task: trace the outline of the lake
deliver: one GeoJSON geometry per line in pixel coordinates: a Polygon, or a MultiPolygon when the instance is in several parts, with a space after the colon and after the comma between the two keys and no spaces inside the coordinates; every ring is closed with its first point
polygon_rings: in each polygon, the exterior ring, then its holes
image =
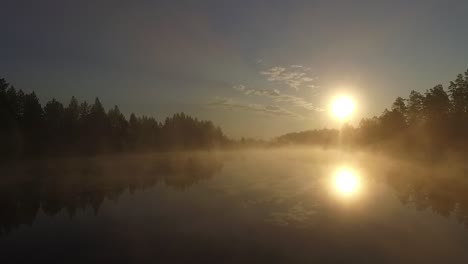
{"type": "Polygon", "coordinates": [[[89,158],[58,158],[11,162],[0,166],[0,263],[270,263],[468,263],[468,168],[461,162],[415,163],[362,153],[349,153],[329,150],[280,149],[221,152],[203,152],[104,156],[89,158]]]}

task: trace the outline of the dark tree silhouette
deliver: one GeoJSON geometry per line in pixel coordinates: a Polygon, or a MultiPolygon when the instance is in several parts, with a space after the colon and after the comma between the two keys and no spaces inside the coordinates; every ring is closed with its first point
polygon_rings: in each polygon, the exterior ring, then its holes
{"type": "Polygon", "coordinates": [[[91,106],[85,101],[81,103],[73,96],[66,108],[54,98],[42,107],[35,93],[26,94],[21,90],[17,90],[3,79],[0,80],[0,140],[2,148],[0,148],[0,156],[4,158],[11,158],[42,155],[89,154],[128,151],[153,151],[213,148],[227,145],[229,141],[219,127],[214,126],[210,121],[200,121],[183,113],[179,113],[166,119],[164,123],[160,123],[152,117],[143,116],[139,117],[132,113],[128,122],[117,106],[107,112],[98,97],[91,106]]]}
{"type": "Polygon", "coordinates": [[[125,149],[126,145],[125,138],[127,138],[128,123],[127,122],[124,115],[119,110],[118,106],[114,106],[114,109],[109,110],[108,115],[109,123],[110,135],[109,139],[112,145],[110,146],[113,151],[121,151],[125,149]]]}
{"type": "Polygon", "coordinates": [[[44,108],[45,128],[46,129],[45,134],[45,141],[49,143],[48,149],[54,152],[60,151],[61,146],[64,142],[63,138],[64,130],[64,117],[65,111],[63,105],[59,102],[53,99],[49,102],[48,102],[44,108]]]}

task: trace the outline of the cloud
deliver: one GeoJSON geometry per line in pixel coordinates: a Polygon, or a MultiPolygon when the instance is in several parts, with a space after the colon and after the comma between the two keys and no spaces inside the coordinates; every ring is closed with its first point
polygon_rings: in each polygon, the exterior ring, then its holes
{"type": "MultiPolygon", "coordinates": [[[[309,76],[310,68],[300,65],[290,65],[288,68],[276,66],[265,71],[261,71],[260,74],[266,76],[267,80],[273,82],[280,82],[285,84],[289,87],[298,90],[301,88],[306,87],[313,88],[310,86],[317,78],[309,76]]],[[[313,89],[317,86],[314,84],[313,89]]]]}
{"type": "Polygon", "coordinates": [[[276,89],[271,90],[269,89],[249,89],[245,86],[243,85],[233,86],[234,89],[239,91],[245,94],[246,95],[269,96],[273,97],[278,96],[280,95],[280,91],[276,89]]]}
{"type": "Polygon", "coordinates": [[[251,104],[247,104],[236,102],[232,99],[228,98],[218,97],[215,100],[207,104],[208,107],[213,107],[226,109],[231,110],[241,110],[259,113],[265,114],[273,116],[282,116],[298,118],[302,118],[302,116],[296,113],[294,113],[286,109],[273,105],[251,104]]]}
{"type": "Polygon", "coordinates": [[[293,105],[304,108],[308,110],[319,112],[325,111],[321,108],[317,107],[312,103],[307,101],[303,98],[297,96],[284,94],[282,94],[276,97],[275,96],[275,101],[278,102],[292,103],[293,105]]]}
{"type": "Polygon", "coordinates": [[[256,89],[248,88],[243,85],[239,85],[232,87],[236,90],[241,92],[246,95],[266,96],[274,100],[275,102],[288,103],[294,106],[303,108],[307,110],[321,112],[324,110],[315,106],[315,105],[301,97],[295,96],[296,95],[282,94],[280,91],[276,89],[271,90],[267,89],[256,89]]]}
{"type": "MultiPolygon", "coordinates": [[[[241,110],[265,114],[273,116],[282,116],[291,117],[299,119],[308,119],[312,117],[312,113],[325,111],[302,97],[290,94],[284,94],[278,89],[255,89],[242,85],[237,85],[232,88],[244,95],[251,97],[256,96],[267,98],[270,104],[246,103],[241,103],[228,98],[218,97],[212,102],[205,106],[214,107],[232,110],[241,110]],[[293,108],[294,112],[287,110],[293,108]],[[295,113],[296,109],[299,113],[295,113]]],[[[317,78],[310,76],[311,68],[300,65],[291,65],[287,67],[274,67],[260,73],[261,75],[266,76],[267,80],[273,82],[280,82],[297,91],[301,88],[317,88],[315,82],[317,78]]],[[[258,61],[259,64],[263,62],[258,61]]]]}
{"type": "Polygon", "coordinates": [[[303,68],[303,66],[301,65],[290,65],[291,68],[303,68]]]}

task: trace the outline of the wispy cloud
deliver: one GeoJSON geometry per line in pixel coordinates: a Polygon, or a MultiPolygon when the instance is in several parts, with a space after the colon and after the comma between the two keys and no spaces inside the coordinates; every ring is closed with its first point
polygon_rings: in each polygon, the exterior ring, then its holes
{"type": "Polygon", "coordinates": [[[278,106],[272,105],[252,104],[248,104],[236,102],[232,99],[228,98],[218,97],[215,100],[207,104],[208,107],[224,108],[230,110],[241,110],[259,113],[265,114],[273,116],[282,116],[298,118],[302,118],[302,116],[298,114],[285,109],[278,106]]]}
{"type": "Polygon", "coordinates": [[[282,94],[279,90],[275,89],[271,90],[272,89],[256,89],[248,88],[243,85],[239,85],[232,87],[236,90],[241,92],[246,95],[265,96],[271,98],[276,102],[288,103],[294,106],[303,108],[311,111],[315,111],[320,112],[324,110],[316,106],[313,103],[309,102],[303,98],[298,96],[286,94],[282,94]]]}
{"type": "MultiPolygon", "coordinates": [[[[275,89],[257,89],[248,87],[244,85],[237,85],[232,87],[243,95],[251,98],[255,103],[241,103],[229,98],[219,97],[205,106],[232,110],[240,110],[266,114],[272,116],[281,116],[290,117],[298,119],[309,119],[313,117],[315,113],[324,111],[319,107],[300,96],[298,91],[303,88],[316,88],[316,78],[310,75],[311,68],[301,65],[292,65],[285,67],[274,67],[259,73],[270,82],[277,82],[283,85],[275,89]],[[287,88],[293,88],[297,94],[292,94],[282,93],[284,86],[287,88]],[[252,97],[264,97],[260,104],[252,97]],[[268,103],[264,104],[266,98],[268,103]]],[[[256,63],[264,66],[263,61],[259,60],[256,63]]],[[[310,94],[310,89],[307,93],[310,94]]]]}
{"type": "Polygon", "coordinates": [[[293,105],[304,108],[308,110],[320,112],[325,111],[321,108],[316,106],[312,103],[307,101],[303,98],[297,96],[284,94],[282,94],[276,97],[275,96],[275,101],[278,102],[292,103],[293,105]]]}
{"type": "Polygon", "coordinates": [[[245,94],[246,95],[254,95],[275,96],[280,95],[280,91],[276,89],[272,90],[266,89],[249,89],[245,86],[243,85],[233,86],[234,89],[239,91],[245,94]]]}
{"type": "Polygon", "coordinates": [[[291,65],[288,67],[284,67],[276,66],[264,71],[261,71],[260,74],[266,76],[268,81],[276,82],[280,82],[285,84],[289,87],[298,90],[305,87],[311,88],[315,88],[317,87],[316,83],[315,85],[316,77],[310,76],[311,68],[300,65],[291,65]]]}

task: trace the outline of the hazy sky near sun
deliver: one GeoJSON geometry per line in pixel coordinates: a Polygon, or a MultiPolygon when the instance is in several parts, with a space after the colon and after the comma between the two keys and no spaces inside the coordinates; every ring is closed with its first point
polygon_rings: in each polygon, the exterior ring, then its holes
{"type": "Polygon", "coordinates": [[[336,127],[336,123],[326,110],[333,95],[348,94],[357,100],[357,112],[353,119],[354,124],[362,117],[380,114],[398,96],[406,97],[412,89],[422,91],[441,83],[445,85],[468,67],[468,1],[265,1],[155,1],[43,0],[39,1],[3,0],[0,4],[0,76],[23,90],[36,92],[43,103],[54,97],[67,104],[72,94],[81,100],[92,101],[97,95],[108,109],[117,103],[127,116],[130,112],[154,116],[159,119],[180,111],[205,119],[209,119],[220,125],[227,134],[234,137],[247,136],[268,138],[288,132],[325,127],[336,127]]]}

